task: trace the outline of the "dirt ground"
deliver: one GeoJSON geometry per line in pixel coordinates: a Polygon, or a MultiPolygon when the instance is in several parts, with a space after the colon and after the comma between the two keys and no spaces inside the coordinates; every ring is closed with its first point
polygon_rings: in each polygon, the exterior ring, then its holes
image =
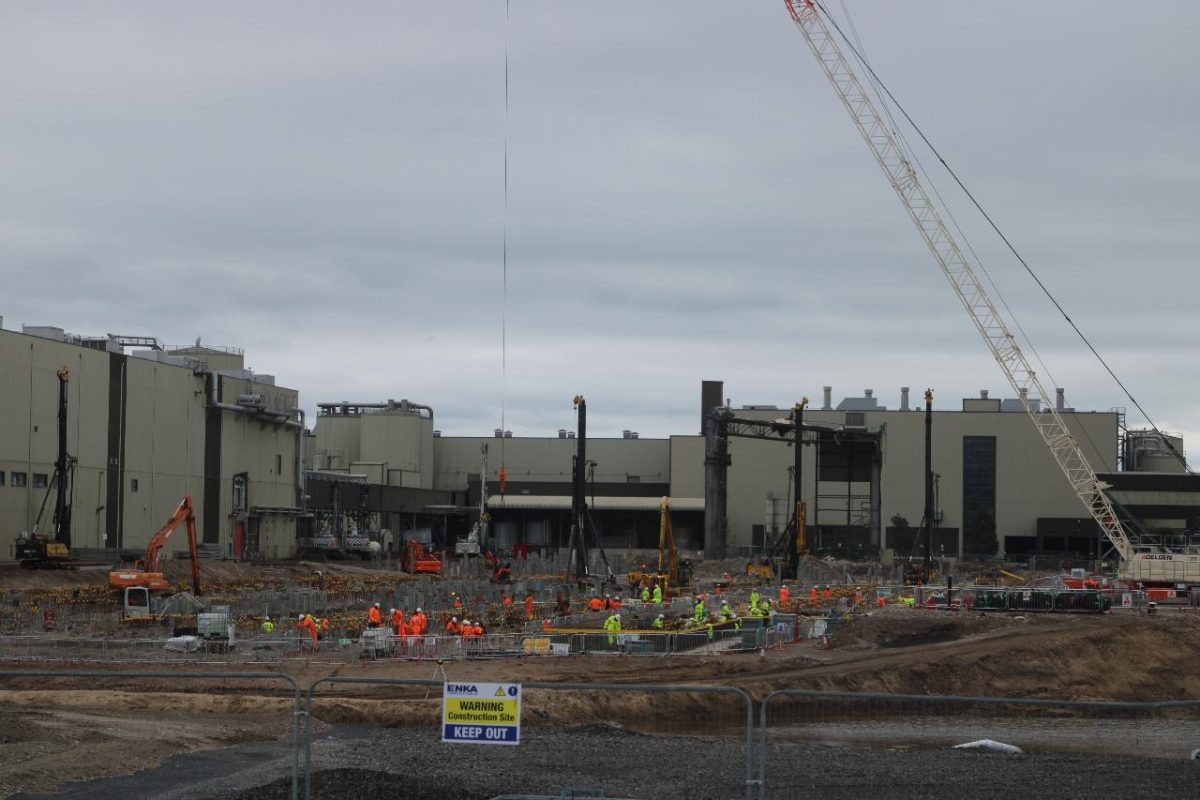
{"type": "MultiPolygon", "coordinates": [[[[824,649],[808,641],[758,655],[695,657],[580,656],[449,662],[444,666],[450,680],[716,684],[740,686],[759,698],[778,688],[1145,701],[1200,698],[1200,673],[1193,668],[1200,651],[1200,619],[1182,612],[1151,616],[1022,616],[938,613],[889,606],[845,625],[824,649]]],[[[278,738],[289,733],[291,691],[282,684],[178,678],[90,679],[5,678],[0,684],[0,797],[19,791],[48,791],[78,779],[127,773],[153,765],[170,754],[224,747],[251,740],[278,738]]],[[[617,693],[562,694],[530,691],[525,708],[525,725],[557,725],[616,714],[660,726],[674,718],[680,733],[694,731],[697,718],[725,720],[732,727],[739,723],[737,703],[713,696],[652,696],[617,693]]],[[[320,689],[314,713],[320,727],[345,723],[391,727],[436,723],[440,702],[437,689],[342,685],[320,689]]],[[[435,663],[407,661],[344,667],[294,661],[281,667],[303,686],[324,675],[431,679],[438,673],[435,663]]]]}

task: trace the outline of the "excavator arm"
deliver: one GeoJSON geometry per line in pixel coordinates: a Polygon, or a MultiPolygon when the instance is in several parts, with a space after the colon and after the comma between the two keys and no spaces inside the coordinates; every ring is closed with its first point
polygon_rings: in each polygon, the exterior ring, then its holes
{"type": "Polygon", "coordinates": [[[197,547],[195,517],[191,496],[185,496],[166,523],[152,536],[141,559],[136,562],[134,570],[115,571],[110,574],[110,586],[118,589],[130,586],[147,586],[151,588],[162,588],[166,585],[159,568],[159,553],[176,529],[182,524],[186,524],[190,559],[193,594],[200,595],[199,565],[197,547]]]}

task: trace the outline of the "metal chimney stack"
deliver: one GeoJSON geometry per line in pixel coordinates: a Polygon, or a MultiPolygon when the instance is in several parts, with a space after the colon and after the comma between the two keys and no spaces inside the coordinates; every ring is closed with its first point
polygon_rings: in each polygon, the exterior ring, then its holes
{"type": "Polygon", "coordinates": [[[1065,389],[1060,387],[1055,389],[1056,393],[1055,406],[1057,411],[1062,411],[1065,407],[1065,389]]]}
{"type": "Polygon", "coordinates": [[[900,397],[900,411],[909,411],[909,399],[910,387],[905,386],[900,389],[901,394],[900,397]]]}
{"type": "Polygon", "coordinates": [[[822,410],[832,410],[832,386],[823,386],[823,401],[822,410]]]}

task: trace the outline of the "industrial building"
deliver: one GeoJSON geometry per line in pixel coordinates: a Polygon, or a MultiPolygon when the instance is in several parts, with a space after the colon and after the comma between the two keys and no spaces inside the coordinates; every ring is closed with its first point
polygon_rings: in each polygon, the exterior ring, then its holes
{"type": "MultiPolygon", "coordinates": [[[[24,327],[21,332],[0,329],[0,551],[0,558],[12,558],[15,539],[36,527],[44,534],[51,523],[48,510],[39,515],[52,484],[57,450],[58,373],[65,370],[67,385],[67,451],[74,464],[70,490],[72,550],[143,549],[152,534],[165,522],[185,495],[193,496],[202,546],[209,554],[287,556],[293,552],[301,496],[303,414],[298,409],[298,391],[276,385],[273,377],[245,369],[242,350],[201,345],[170,347],[151,337],[114,336],[82,337],[55,327],[24,327]]],[[[170,549],[186,549],[181,541],[170,549]]]]}
{"type": "MultiPolygon", "coordinates": [[[[299,548],[366,549],[370,539],[389,550],[408,536],[445,548],[467,533],[484,497],[491,519],[491,546],[504,551],[519,545],[551,551],[568,545],[574,433],[566,427],[542,438],[496,430],[491,436],[443,436],[436,426],[433,406],[407,401],[320,403],[310,432],[296,391],[245,368],[243,351],[200,344],[172,348],[151,337],[73,335],[52,327],[26,327],[20,332],[0,329],[0,557],[11,558],[18,535],[51,525],[43,506],[53,486],[59,370],[67,374],[67,450],[73,461],[71,540],[74,549],[140,550],[185,494],[194,497],[202,548],[213,555],[242,558],[288,557],[299,548]]],[[[648,439],[626,430],[620,438],[589,438],[585,486],[600,545],[616,550],[657,546],[660,498],[669,496],[675,536],[688,550],[705,547],[706,529],[720,521],[721,552],[741,556],[771,551],[790,517],[794,445],[787,435],[747,438],[738,428],[786,431],[792,407],[734,404],[720,382],[705,381],[695,432],[648,439]],[[703,429],[714,410],[738,422],[726,440],[720,486],[715,485],[703,429]]],[[[1100,556],[1103,543],[1017,399],[994,399],[985,391],[947,407],[941,396],[932,415],[934,555],[993,553],[1100,556]]],[[[891,409],[871,390],[834,404],[831,387],[825,387],[822,400],[806,409],[801,481],[810,541],[819,552],[860,557],[910,554],[924,507],[924,412],[902,387],[891,409]]],[[[1158,536],[1200,527],[1200,486],[1173,455],[1184,443],[1147,431],[1127,431],[1120,411],[1084,411],[1068,408],[1062,390],[1053,401],[1097,474],[1113,487],[1112,497],[1158,536]]]]}
{"type": "MultiPolygon", "coordinates": [[[[516,437],[498,428],[491,437],[444,437],[434,426],[433,409],[406,401],[370,404],[321,404],[310,449],[317,472],[359,474],[394,495],[380,505],[381,523],[397,536],[416,536],[437,546],[450,546],[485,486],[495,548],[506,549],[518,544],[547,549],[567,546],[574,434],[564,429],[549,437],[516,437]],[[507,473],[503,492],[498,478],[501,464],[507,473]]],[[[974,553],[980,541],[995,538],[990,553],[1100,556],[1103,543],[1018,400],[993,398],[986,392],[961,400],[961,408],[933,410],[934,554],[951,556],[974,553]]],[[[806,442],[802,470],[810,539],[819,551],[872,558],[887,550],[906,556],[922,518],[924,495],[924,414],[900,388],[898,407],[889,410],[871,390],[832,405],[832,389],[825,386],[823,402],[805,414],[805,424],[827,430],[806,442]]],[[[706,510],[705,437],[699,433],[652,440],[627,430],[621,438],[592,438],[588,444],[587,497],[602,547],[615,549],[656,547],[659,498],[669,496],[677,538],[690,548],[703,547],[706,510]]],[[[789,442],[737,437],[729,439],[724,538],[726,553],[748,555],[769,550],[789,520],[792,452],[789,442]]],[[[1142,432],[1127,432],[1120,411],[1081,411],[1068,407],[1061,389],[1054,402],[1095,470],[1118,484],[1122,468],[1182,472],[1178,461],[1167,461],[1142,432]],[[1154,458],[1134,463],[1132,442],[1154,458]]],[[[768,422],[789,418],[791,408],[728,403],[719,382],[704,382],[699,428],[714,409],[722,408],[741,419],[768,422]]],[[[1182,531],[1200,510],[1200,487],[1183,475],[1163,476],[1176,482],[1172,511],[1157,522],[1182,531]]]]}

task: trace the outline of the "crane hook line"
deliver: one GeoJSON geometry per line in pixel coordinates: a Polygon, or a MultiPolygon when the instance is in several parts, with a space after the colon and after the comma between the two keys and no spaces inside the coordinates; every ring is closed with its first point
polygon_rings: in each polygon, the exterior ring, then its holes
{"type": "Polygon", "coordinates": [[[503,179],[503,194],[504,202],[502,258],[502,343],[501,432],[501,467],[504,463],[504,433],[506,429],[507,361],[507,254],[508,244],[509,198],[508,154],[509,138],[509,63],[510,41],[510,0],[506,0],[505,35],[504,108],[503,179]]]}

